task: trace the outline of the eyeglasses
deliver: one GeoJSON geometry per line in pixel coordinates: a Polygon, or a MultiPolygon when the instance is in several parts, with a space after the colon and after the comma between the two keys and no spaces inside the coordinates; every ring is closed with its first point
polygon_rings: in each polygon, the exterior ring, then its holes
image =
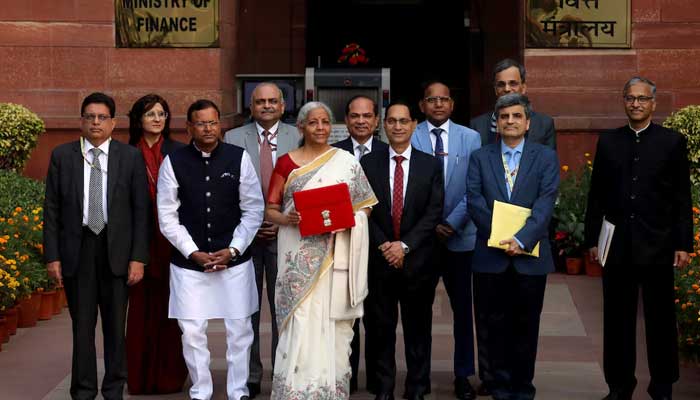
{"type": "Polygon", "coordinates": [[[190,123],[197,129],[203,129],[208,126],[209,127],[214,128],[218,126],[219,125],[219,121],[196,121],[198,122],[190,123]]]}
{"type": "Polygon", "coordinates": [[[521,83],[521,82],[515,80],[511,80],[509,81],[498,81],[493,85],[498,89],[504,89],[507,87],[516,88],[520,87],[521,83]]]}
{"type": "Polygon", "coordinates": [[[406,126],[410,124],[412,122],[411,119],[405,118],[397,119],[393,118],[390,118],[386,119],[386,124],[392,126],[396,125],[398,123],[399,125],[406,126]]]}
{"type": "Polygon", "coordinates": [[[428,96],[430,97],[426,97],[422,100],[430,104],[435,104],[439,102],[446,103],[446,102],[450,102],[452,100],[451,97],[445,96],[428,96]]]}
{"type": "Polygon", "coordinates": [[[636,101],[641,105],[643,105],[647,104],[653,100],[654,100],[654,97],[644,96],[640,96],[636,97],[634,96],[628,95],[623,97],[624,101],[628,104],[634,104],[635,100],[636,101]]]}
{"type": "Polygon", "coordinates": [[[154,120],[157,117],[161,119],[167,119],[168,115],[168,113],[163,111],[155,112],[156,111],[151,111],[143,115],[144,119],[150,120],[154,120]]]}
{"type": "Polygon", "coordinates": [[[111,116],[102,114],[83,114],[81,117],[82,120],[86,122],[93,122],[97,118],[100,124],[101,123],[105,122],[106,120],[111,119],[111,116]]]}

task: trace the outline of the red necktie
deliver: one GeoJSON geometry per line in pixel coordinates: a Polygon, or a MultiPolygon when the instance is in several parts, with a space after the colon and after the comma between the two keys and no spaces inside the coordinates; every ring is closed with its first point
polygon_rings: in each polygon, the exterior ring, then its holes
{"type": "Polygon", "coordinates": [[[270,143],[271,135],[269,131],[264,131],[263,134],[265,139],[260,142],[260,172],[261,184],[265,200],[266,200],[273,168],[272,155],[272,147],[270,143]]]}
{"type": "Polygon", "coordinates": [[[392,204],[392,222],[395,240],[400,240],[400,235],[401,218],[403,207],[403,182],[404,172],[401,163],[406,158],[400,155],[397,155],[392,158],[396,161],[396,165],[394,175],[393,195],[392,204]]]}

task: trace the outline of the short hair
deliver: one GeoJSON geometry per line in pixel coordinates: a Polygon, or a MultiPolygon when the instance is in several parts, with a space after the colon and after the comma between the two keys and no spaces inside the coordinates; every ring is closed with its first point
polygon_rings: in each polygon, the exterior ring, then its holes
{"type": "Polygon", "coordinates": [[[390,109],[391,108],[395,106],[404,106],[408,109],[411,120],[416,120],[415,114],[416,115],[415,111],[409,103],[402,99],[398,99],[391,101],[389,105],[386,108],[386,113],[387,115],[390,109]]]}
{"type": "Polygon", "coordinates": [[[84,98],[81,107],[81,116],[84,112],[88,105],[93,104],[103,104],[108,107],[111,119],[115,117],[115,111],[116,109],[114,99],[108,95],[100,92],[95,92],[84,98]]]}
{"type": "Polygon", "coordinates": [[[347,116],[350,112],[350,107],[351,103],[358,99],[366,99],[372,102],[373,107],[373,111],[376,117],[377,116],[379,115],[379,111],[378,106],[375,100],[370,97],[366,95],[360,94],[361,95],[356,95],[349,99],[345,107],[345,115],[347,116]]]}
{"type": "Polygon", "coordinates": [[[631,86],[636,84],[643,83],[648,85],[651,87],[652,97],[655,97],[656,93],[656,84],[651,80],[644,77],[636,76],[627,81],[623,89],[623,96],[626,96],[631,86]]]}
{"type": "Polygon", "coordinates": [[[278,92],[279,94],[279,98],[283,104],[284,102],[285,104],[284,94],[280,87],[275,83],[270,81],[265,81],[256,85],[254,89],[251,93],[250,99],[251,105],[253,104],[255,97],[255,93],[257,89],[263,86],[271,86],[275,88],[278,92]]]}
{"type": "Polygon", "coordinates": [[[496,80],[496,75],[501,72],[509,68],[514,67],[518,69],[522,83],[526,83],[526,70],[524,65],[519,62],[515,60],[510,58],[506,58],[496,63],[493,70],[493,82],[497,81],[496,80]]]}
{"type": "Polygon", "coordinates": [[[442,81],[438,80],[434,79],[436,80],[431,80],[424,82],[421,86],[422,91],[421,94],[421,100],[425,96],[425,92],[429,89],[428,88],[436,84],[440,84],[448,88],[448,92],[450,89],[448,85],[442,81]]]}
{"type": "Polygon", "coordinates": [[[520,105],[524,108],[525,114],[527,119],[530,119],[532,111],[530,102],[527,96],[517,93],[509,93],[498,98],[495,105],[494,112],[497,118],[501,110],[508,107],[520,105]]]}
{"type": "Polygon", "coordinates": [[[298,113],[297,120],[296,122],[297,126],[303,126],[306,122],[309,113],[313,110],[320,108],[324,109],[327,113],[332,123],[334,120],[333,115],[331,110],[325,103],[318,101],[312,101],[303,105],[300,109],[298,113]]]}
{"type": "Polygon", "coordinates": [[[143,126],[141,121],[144,114],[151,110],[156,104],[161,104],[165,113],[167,114],[161,134],[164,138],[169,138],[170,134],[170,124],[171,118],[169,106],[166,100],[158,94],[150,93],[136,100],[128,114],[129,118],[129,144],[136,145],[140,140],[143,135],[143,126]]]}
{"type": "Polygon", "coordinates": [[[192,115],[194,112],[211,108],[215,109],[218,118],[220,119],[220,111],[217,105],[213,101],[206,99],[199,99],[190,105],[187,112],[187,121],[192,123],[192,115]]]}

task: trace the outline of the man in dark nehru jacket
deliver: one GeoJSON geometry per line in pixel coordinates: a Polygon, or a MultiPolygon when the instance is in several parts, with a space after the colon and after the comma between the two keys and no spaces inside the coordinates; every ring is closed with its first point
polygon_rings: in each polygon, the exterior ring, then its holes
{"type": "Polygon", "coordinates": [[[72,399],[94,399],[98,393],[96,362],[95,329],[99,307],[104,339],[104,354],[105,372],[101,390],[104,399],[122,399],[124,385],[126,381],[125,332],[128,292],[128,286],[138,283],[142,278],[149,254],[149,230],[152,217],[143,158],[135,148],[110,138],[115,125],[115,104],[112,98],[102,93],[93,93],[85,98],[81,107],[81,139],[57,147],[52,153],[47,177],[44,211],[44,248],[49,276],[64,283],[72,322],[73,338],[72,372],[70,393],[72,399]]]}
{"type": "Polygon", "coordinates": [[[603,272],[604,326],[604,375],[611,392],[604,400],[631,400],[637,382],[635,376],[636,346],[636,328],[639,288],[642,293],[646,333],[647,355],[651,380],[647,390],[653,400],[671,400],[672,384],[679,379],[679,368],[674,291],[674,267],[686,267],[693,247],[692,215],[689,170],[685,138],[680,134],[652,123],[652,115],[656,106],[655,98],[656,88],[654,83],[646,78],[634,77],[624,85],[623,98],[628,124],[611,132],[600,136],[594,162],[585,223],[585,240],[593,259],[600,255],[597,243],[604,219],[615,226],[603,272]]]}
{"type": "MultiPolygon", "coordinates": [[[[388,149],[388,145],[374,136],[379,121],[378,106],[374,100],[364,95],[358,95],[353,97],[347,102],[345,110],[345,122],[349,133],[349,137],[332,145],[352,153],[358,161],[365,155],[373,151],[384,150],[388,149]]],[[[354,335],[351,344],[351,352],[350,359],[352,375],[350,383],[350,393],[356,392],[358,385],[358,377],[360,346],[359,319],[357,319],[353,326],[354,335]]],[[[375,391],[373,382],[368,380],[367,387],[370,392],[375,391]]],[[[365,347],[365,359],[372,354],[372,349],[365,347]]],[[[373,376],[371,365],[367,365],[367,377],[373,376]]]]}
{"type": "Polygon", "coordinates": [[[232,400],[247,400],[250,394],[246,385],[249,372],[249,359],[253,336],[251,315],[258,310],[258,296],[255,280],[255,274],[249,247],[262,223],[264,205],[260,184],[249,155],[243,148],[221,142],[219,108],[210,100],[198,100],[189,107],[187,114],[187,129],[193,140],[189,145],[174,152],[165,158],[160,169],[158,185],[158,212],[161,231],[177,250],[173,252],[170,268],[170,290],[169,318],[176,318],[182,331],[183,353],[193,385],[189,393],[192,399],[210,400],[213,390],[206,330],[210,319],[224,319],[227,345],[226,360],[228,365],[227,382],[227,399],[232,400]]]}
{"type": "MultiPolygon", "coordinates": [[[[503,59],[494,66],[493,77],[494,90],[497,98],[510,93],[517,93],[525,95],[527,91],[526,76],[526,69],[522,64],[512,59],[503,59]]],[[[556,150],[556,133],[553,120],[550,116],[532,111],[530,122],[530,127],[526,137],[527,141],[543,144],[556,150]]],[[[496,142],[498,138],[496,117],[492,110],[470,120],[469,126],[481,134],[482,145],[484,145],[496,142]]]]}

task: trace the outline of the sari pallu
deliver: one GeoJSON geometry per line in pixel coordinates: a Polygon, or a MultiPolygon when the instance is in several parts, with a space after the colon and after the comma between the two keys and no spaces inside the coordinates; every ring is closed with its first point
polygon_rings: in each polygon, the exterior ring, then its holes
{"type": "MultiPolygon", "coordinates": [[[[340,293],[332,287],[339,284],[333,277],[335,235],[330,233],[302,238],[297,226],[281,226],[278,235],[278,271],[275,300],[280,335],[276,355],[271,399],[326,399],[331,400],[348,398],[351,372],[349,361],[350,345],[353,335],[352,327],[355,317],[333,315],[332,301],[338,301],[334,297],[347,296],[347,291],[340,293]]],[[[293,192],[310,189],[344,182],[348,184],[354,211],[374,205],[377,201],[359,163],[346,151],[331,149],[308,164],[292,171],[285,184],[283,198],[283,213],[294,211],[293,192]]],[[[359,224],[355,229],[363,230],[364,236],[368,235],[366,224],[359,224]]],[[[361,303],[353,308],[361,314],[361,303]]]]}

